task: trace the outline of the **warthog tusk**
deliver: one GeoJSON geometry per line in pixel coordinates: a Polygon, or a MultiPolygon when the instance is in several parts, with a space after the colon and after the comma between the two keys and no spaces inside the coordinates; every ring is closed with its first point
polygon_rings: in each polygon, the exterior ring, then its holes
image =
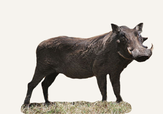
{"type": "Polygon", "coordinates": [[[152,45],[150,49],[152,52],[153,50],[153,44],[150,45],[152,45]]]}
{"type": "Polygon", "coordinates": [[[130,47],[128,47],[127,50],[130,55],[132,55],[131,50],[130,52],[130,47]]]}

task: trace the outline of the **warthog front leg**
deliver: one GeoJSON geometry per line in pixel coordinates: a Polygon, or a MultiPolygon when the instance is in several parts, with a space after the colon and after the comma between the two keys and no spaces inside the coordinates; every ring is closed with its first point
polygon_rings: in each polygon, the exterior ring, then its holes
{"type": "Polygon", "coordinates": [[[102,101],[106,101],[107,99],[107,80],[106,75],[101,75],[103,76],[100,75],[98,76],[96,76],[98,85],[101,93],[102,95],[102,101]]]}
{"type": "Polygon", "coordinates": [[[114,92],[115,95],[117,99],[116,102],[118,103],[122,101],[122,99],[120,95],[120,74],[113,74],[115,75],[110,75],[110,78],[114,92]]]}

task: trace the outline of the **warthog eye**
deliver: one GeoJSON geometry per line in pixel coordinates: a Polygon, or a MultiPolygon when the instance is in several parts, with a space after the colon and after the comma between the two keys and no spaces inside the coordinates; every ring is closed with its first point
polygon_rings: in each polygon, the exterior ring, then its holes
{"type": "Polygon", "coordinates": [[[128,40],[125,34],[126,33],[121,33],[120,35],[122,43],[123,42],[128,42],[128,40]]]}

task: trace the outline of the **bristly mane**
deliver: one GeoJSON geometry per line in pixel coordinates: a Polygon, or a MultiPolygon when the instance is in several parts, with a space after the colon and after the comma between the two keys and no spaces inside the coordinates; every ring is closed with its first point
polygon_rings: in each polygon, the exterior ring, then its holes
{"type": "Polygon", "coordinates": [[[65,47],[66,50],[68,45],[69,49],[70,48],[74,50],[75,49],[81,48],[79,49],[82,50],[82,56],[87,55],[87,52],[96,54],[97,56],[105,47],[106,42],[110,42],[113,40],[110,37],[112,33],[113,32],[109,32],[101,35],[100,35],[88,38],[81,38],[73,37],[61,36],[53,38],[48,39],[40,43],[37,49],[37,51],[39,51],[46,48],[56,48],[60,47],[61,48],[65,47]],[[67,44],[67,47],[66,45],[64,44],[67,44]]]}
{"type": "Polygon", "coordinates": [[[95,52],[96,56],[97,55],[102,51],[103,51],[103,50],[105,47],[106,42],[110,42],[114,39],[111,39],[110,37],[112,33],[113,32],[109,32],[98,36],[96,36],[89,38],[89,42],[87,50],[88,49],[90,53],[91,51],[95,52]]]}

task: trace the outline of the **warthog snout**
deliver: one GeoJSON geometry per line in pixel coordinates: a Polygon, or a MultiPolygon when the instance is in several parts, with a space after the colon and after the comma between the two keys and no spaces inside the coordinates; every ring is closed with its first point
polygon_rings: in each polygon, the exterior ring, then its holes
{"type": "Polygon", "coordinates": [[[132,55],[135,60],[139,62],[142,62],[150,58],[151,54],[152,56],[153,44],[150,49],[147,49],[147,47],[141,47],[141,49],[137,49],[137,48],[131,51],[129,49],[129,51],[132,55]]]}

